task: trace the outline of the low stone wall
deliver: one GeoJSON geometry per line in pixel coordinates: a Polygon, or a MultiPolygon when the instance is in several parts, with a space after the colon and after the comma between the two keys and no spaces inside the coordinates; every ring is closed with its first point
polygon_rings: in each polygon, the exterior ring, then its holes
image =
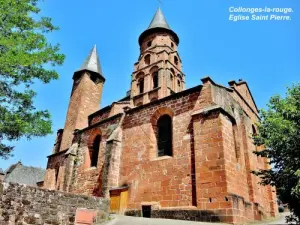
{"type": "Polygon", "coordinates": [[[77,208],[83,208],[95,210],[99,217],[105,218],[108,214],[109,204],[109,200],[105,199],[81,195],[78,195],[33,187],[24,185],[9,183],[4,183],[0,182],[0,225],[28,225],[26,224],[35,225],[73,225],[75,222],[75,216],[77,208]]]}

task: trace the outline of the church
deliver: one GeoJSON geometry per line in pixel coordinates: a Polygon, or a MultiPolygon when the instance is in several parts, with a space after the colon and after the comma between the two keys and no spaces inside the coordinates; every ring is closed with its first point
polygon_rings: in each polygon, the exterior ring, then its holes
{"type": "Polygon", "coordinates": [[[250,173],[251,171],[269,167],[265,158],[258,157],[252,152],[262,148],[253,144],[252,136],[256,134],[256,123],[259,119],[259,112],[246,81],[229,81],[227,86],[217,84],[209,77],[203,77],[197,86],[186,89],[185,84],[186,75],[182,72],[182,62],[178,51],[179,37],[169,26],[161,10],[158,9],[149,26],[139,37],[140,53],[131,76],[131,88],[124,97],[103,108],[99,108],[105,82],[96,47],[94,47],[80,68],[73,75],[73,84],[64,129],[58,130],[52,154],[48,156],[47,168],[44,183],[44,188],[80,194],[110,198],[110,212],[134,216],[220,222],[240,224],[276,216],[278,211],[275,187],[259,185],[260,178],[250,173]]]}

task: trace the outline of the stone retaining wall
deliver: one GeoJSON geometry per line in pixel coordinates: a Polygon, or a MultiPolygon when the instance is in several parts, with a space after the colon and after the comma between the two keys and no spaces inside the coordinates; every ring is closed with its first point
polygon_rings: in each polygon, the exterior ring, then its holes
{"type": "Polygon", "coordinates": [[[78,195],[33,187],[25,185],[10,183],[4,183],[0,182],[0,225],[28,225],[26,224],[35,225],[73,225],[75,222],[75,216],[77,208],[83,208],[95,210],[99,218],[106,218],[108,214],[109,204],[109,200],[102,198],[93,197],[81,195],[78,195]]]}

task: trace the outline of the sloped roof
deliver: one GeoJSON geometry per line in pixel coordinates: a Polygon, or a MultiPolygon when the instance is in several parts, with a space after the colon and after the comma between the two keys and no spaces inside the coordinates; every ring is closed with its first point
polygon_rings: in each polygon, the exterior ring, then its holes
{"type": "Polygon", "coordinates": [[[179,39],[176,33],[171,29],[166,20],[160,8],[158,8],[148,28],[140,35],[139,40],[139,42],[140,46],[144,38],[150,34],[155,33],[153,32],[164,31],[169,33],[173,36],[174,40],[177,44],[179,43],[179,39]]]}
{"type": "Polygon", "coordinates": [[[22,164],[23,163],[19,162],[17,163],[12,165],[5,171],[5,175],[4,182],[10,182],[24,184],[35,186],[37,182],[42,181],[44,180],[45,172],[45,170],[41,168],[31,167],[22,165],[22,164]]]}
{"type": "Polygon", "coordinates": [[[0,168],[0,174],[2,174],[3,176],[4,172],[2,169],[3,168],[0,168]]]}
{"type": "Polygon", "coordinates": [[[97,74],[100,75],[101,78],[104,79],[99,57],[97,51],[96,45],[95,45],[79,69],[75,73],[81,72],[84,71],[89,71],[97,74]]]}
{"type": "Polygon", "coordinates": [[[163,28],[170,29],[170,28],[160,8],[159,7],[153,18],[148,28],[148,29],[155,28],[163,28]]]}

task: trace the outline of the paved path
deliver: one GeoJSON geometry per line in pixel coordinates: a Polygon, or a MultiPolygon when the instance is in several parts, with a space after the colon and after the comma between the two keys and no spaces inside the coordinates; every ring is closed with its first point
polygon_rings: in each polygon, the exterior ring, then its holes
{"type": "Polygon", "coordinates": [[[198,222],[191,221],[177,220],[165,219],[149,218],[135,217],[123,216],[117,215],[113,220],[107,223],[104,224],[107,225],[227,225],[229,224],[221,223],[216,223],[198,222]]]}
{"type": "MultiPolygon", "coordinates": [[[[133,217],[117,215],[116,216],[115,214],[114,219],[104,224],[107,225],[229,225],[227,224],[223,223],[219,223],[199,222],[187,221],[181,220],[161,219],[151,218],[133,217]]],[[[279,218],[273,221],[268,222],[252,223],[250,224],[253,225],[270,225],[282,225],[286,224],[285,221],[285,216],[289,214],[287,213],[282,213],[279,218]]]]}

